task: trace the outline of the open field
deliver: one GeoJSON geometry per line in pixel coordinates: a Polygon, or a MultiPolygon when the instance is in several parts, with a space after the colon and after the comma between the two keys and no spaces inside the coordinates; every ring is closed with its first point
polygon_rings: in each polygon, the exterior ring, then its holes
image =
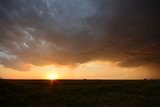
{"type": "Polygon", "coordinates": [[[108,80],[53,80],[52,82],[48,80],[0,80],[0,107],[13,106],[17,107],[21,106],[32,107],[41,107],[39,106],[46,107],[50,106],[55,107],[86,107],[84,106],[91,107],[160,107],[160,81],[158,80],[133,80],[135,81],[129,80],[123,80],[125,81],[119,80],[114,80],[116,81],[108,80]]]}

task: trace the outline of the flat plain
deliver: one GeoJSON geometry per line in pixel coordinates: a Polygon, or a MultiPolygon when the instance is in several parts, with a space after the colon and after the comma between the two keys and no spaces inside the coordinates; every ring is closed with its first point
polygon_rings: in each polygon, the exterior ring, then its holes
{"type": "Polygon", "coordinates": [[[160,107],[160,80],[51,80],[5,80],[1,79],[0,82],[0,107],[160,107]]]}

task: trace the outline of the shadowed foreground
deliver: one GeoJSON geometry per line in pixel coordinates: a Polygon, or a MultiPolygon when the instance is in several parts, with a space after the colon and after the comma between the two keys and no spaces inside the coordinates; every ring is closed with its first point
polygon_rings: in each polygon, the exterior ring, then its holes
{"type": "Polygon", "coordinates": [[[70,107],[71,106],[75,107],[78,106],[82,107],[86,106],[90,107],[94,106],[97,107],[160,107],[160,81],[158,80],[153,80],[131,81],[125,81],[97,80],[59,80],[53,81],[51,84],[51,81],[43,80],[0,80],[0,105],[1,107],[8,106],[17,106],[15,107],[22,106],[32,107],[47,106],[62,107],[66,106],[70,107]]]}

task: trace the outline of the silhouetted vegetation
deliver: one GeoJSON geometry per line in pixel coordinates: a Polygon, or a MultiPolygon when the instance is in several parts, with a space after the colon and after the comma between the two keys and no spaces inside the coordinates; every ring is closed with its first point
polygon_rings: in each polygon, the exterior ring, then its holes
{"type": "Polygon", "coordinates": [[[51,81],[39,80],[0,80],[0,107],[10,107],[14,106],[17,107],[21,106],[30,107],[43,107],[47,106],[54,107],[105,107],[160,107],[160,81],[156,80],[140,81],[116,81],[94,80],[61,80],[53,81],[52,85],[51,86],[51,81]]]}

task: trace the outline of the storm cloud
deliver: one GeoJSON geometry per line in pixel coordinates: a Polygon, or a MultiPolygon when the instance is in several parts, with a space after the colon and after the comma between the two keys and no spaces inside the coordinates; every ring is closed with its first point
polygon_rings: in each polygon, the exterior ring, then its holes
{"type": "Polygon", "coordinates": [[[115,63],[119,66],[124,67],[152,66],[156,67],[160,66],[160,0],[88,0],[0,0],[0,64],[6,67],[18,70],[28,70],[32,65],[41,66],[50,64],[67,65],[75,65],[95,60],[108,61],[115,63]]]}

